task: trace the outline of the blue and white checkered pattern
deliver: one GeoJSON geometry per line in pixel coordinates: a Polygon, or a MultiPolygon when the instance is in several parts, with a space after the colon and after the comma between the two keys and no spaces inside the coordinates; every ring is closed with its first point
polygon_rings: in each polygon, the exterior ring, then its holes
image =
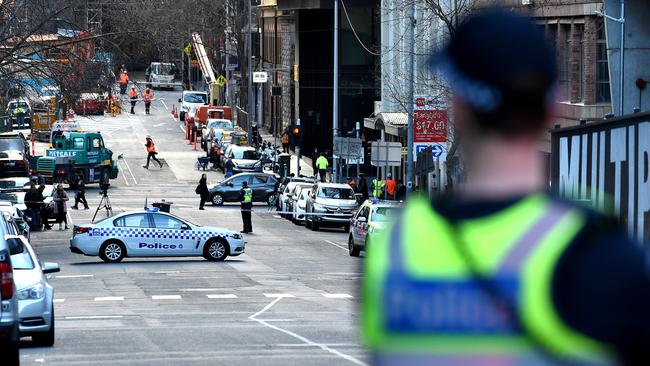
{"type": "Polygon", "coordinates": [[[157,238],[182,239],[206,239],[216,237],[226,238],[226,235],[222,233],[207,231],[200,231],[186,230],[145,228],[123,227],[116,227],[112,228],[95,228],[89,231],[89,236],[94,237],[134,237],[157,238]]]}

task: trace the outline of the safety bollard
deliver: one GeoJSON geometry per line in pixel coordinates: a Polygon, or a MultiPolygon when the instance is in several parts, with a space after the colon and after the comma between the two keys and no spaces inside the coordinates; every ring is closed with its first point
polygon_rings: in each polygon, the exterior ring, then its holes
{"type": "Polygon", "coordinates": [[[193,141],[194,139],[194,151],[198,150],[197,149],[197,132],[196,130],[192,131],[194,132],[193,141]]]}

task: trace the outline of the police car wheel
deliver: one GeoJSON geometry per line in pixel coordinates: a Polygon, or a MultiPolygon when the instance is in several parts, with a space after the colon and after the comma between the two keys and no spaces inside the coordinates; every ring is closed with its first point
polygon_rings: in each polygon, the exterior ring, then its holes
{"type": "Polygon", "coordinates": [[[99,256],[103,261],[111,263],[115,263],[119,262],[124,258],[126,253],[124,245],[120,242],[116,241],[110,241],[103,244],[100,250],[99,256]]]}
{"type": "Polygon", "coordinates": [[[358,257],[360,254],[360,249],[355,246],[354,243],[352,236],[350,236],[348,243],[349,255],[354,257],[358,257]]]}
{"type": "Polygon", "coordinates": [[[227,243],[223,242],[222,240],[216,239],[211,239],[205,244],[204,249],[204,256],[207,260],[212,261],[224,261],[228,254],[228,247],[227,243]]]}
{"type": "Polygon", "coordinates": [[[218,193],[215,193],[211,198],[213,205],[219,206],[223,205],[224,201],[224,197],[222,194],[218,193]]]}

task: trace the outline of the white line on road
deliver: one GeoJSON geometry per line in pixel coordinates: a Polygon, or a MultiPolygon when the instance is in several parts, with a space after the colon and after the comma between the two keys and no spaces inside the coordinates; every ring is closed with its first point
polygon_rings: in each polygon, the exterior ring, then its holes
{"type": "Polygon", "coordinates": [[[368,366],[367,364],[356,358],[336,350],[328,346],[329,345],[314,342],[296,333],[271,324],[256,317],[264,313],[282,299],[282,297],[278,297],[259,311],[248,318],[253,320],[269,328],[286,334],[301,341],[306,344],[317,347],[325,351],[340,357],[357,365],[368,366]]]}
{"type": "Polygon", "coordinates": [[[54,278],[86,278],[93,277],[95,276],[91,274],[89,275],[62,275],[54,276],[54,278]]]}
{"type": "Polygon", "coordinates": [[[61,303],[65,302],[65,299],[54,299],[53,302],[56,303],[61,303]]]}
{"type": "Polygon", "coordinates": [[[353,298],[353,296],[345,293],[323,293],[322,296],[326,297],[324,298],[337,299],[348,299],[353,298]]]}
{"type": "Polygon", "coordinates": [[[39,363],[43,363],[46,361],[42,358],[38,359],[35,359],[34,362],[39,363]]]}
{"type": "Polygon", "coordinates": [[[213,288],[189,288],[185,289],[181,289],[178,291],[185,292],[211,292],[218,291],[217,289],[213,288]]]}
{"type": "Polygon", "coordinates": [[[185,127],[181,124],[180,126],[179,124],[179,128],[183,131],[181,132],[186,133],[186,131],[185,127]]]}
{"type": "Polygon", "coordinates": [[[122,159],[126,166],[129,172],[130,173],[135,185],[137,185],[138,184],[136,179],[126,160],[127,159],[122,159]]]}
{"type": "Polygon", "coordinates": [[[264,293],[264,296],[268,298],[291,298],[295,297],[294,295],[281,293],[264,293]]]}
{"type": "Polygon", "coordinates": [[[165,100],[160,99],[160,101],[163,105],[166,110],[168,110],[168,108],[165,102],[163,101],[165,100]]]}
{"type": "Polygon", "coordinates": [[[120,296],[114,296],[112,297],[95,297],[94,300],[97,301],[124,301],[124,297],[120,296]]]}
{"type": "Polygon", "coordinates": [[[159,127],[165,125],[165,123],[161,123],[153,125],[153,127],[159,127]]]}
{"type": "Polygon", "coordinates": [[[325,240],[326,243],[327,241],[327,243],[335,246],[344,250],[348,251],[348,248],[340,245],[336,243],[329,240],[325,240]]]}
{"type": "Polygon", "coordinates": [[[107,319],[119,319],[124,317],[120,315],[116,315],[114,316],[68,316],[64,317],[64,319],[69,320],[88,320],[107,319]]]}
{"type": "Polygon", "coordinates": [[[153,295],[152,298],[152,300],[180,300],[182,299],[181,295],[153,295]]]}
{"type": "Polygon", "coordinates": [[[228,299],[237,298],[237,295],[233,294],[209,294],[208,293],[207,298],[212,299],[228,299]]]}

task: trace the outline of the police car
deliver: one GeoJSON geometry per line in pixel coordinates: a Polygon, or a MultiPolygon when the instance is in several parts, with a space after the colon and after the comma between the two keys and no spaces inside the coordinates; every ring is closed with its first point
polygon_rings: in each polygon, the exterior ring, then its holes
{"type": "Polygon", "coordinates": [[[111,217],[90,225],[74,226],[73,235],[70,241],[70,249],[73,253],[99,257],[106,262],[118,262],[127,257],[164,257],[187,256],[202,256],[210,261],[222,261],[228,256],[237,256],[245,252],[245,243],[242,235],[226,229],[196,225],[168,213],[158,212],[154,209],[128,212],[111,217]]]}
{"type": "Polygon", "coordinates": [[[348,246],[350,256],[359,256],[361,250],[365,250],[369,235],[374,234],[386,228],[396,217],[403,207],[402,201],[386,201],[373,199],[367,200],[361,205],[353,216],[350,223],[348,246]]]}

